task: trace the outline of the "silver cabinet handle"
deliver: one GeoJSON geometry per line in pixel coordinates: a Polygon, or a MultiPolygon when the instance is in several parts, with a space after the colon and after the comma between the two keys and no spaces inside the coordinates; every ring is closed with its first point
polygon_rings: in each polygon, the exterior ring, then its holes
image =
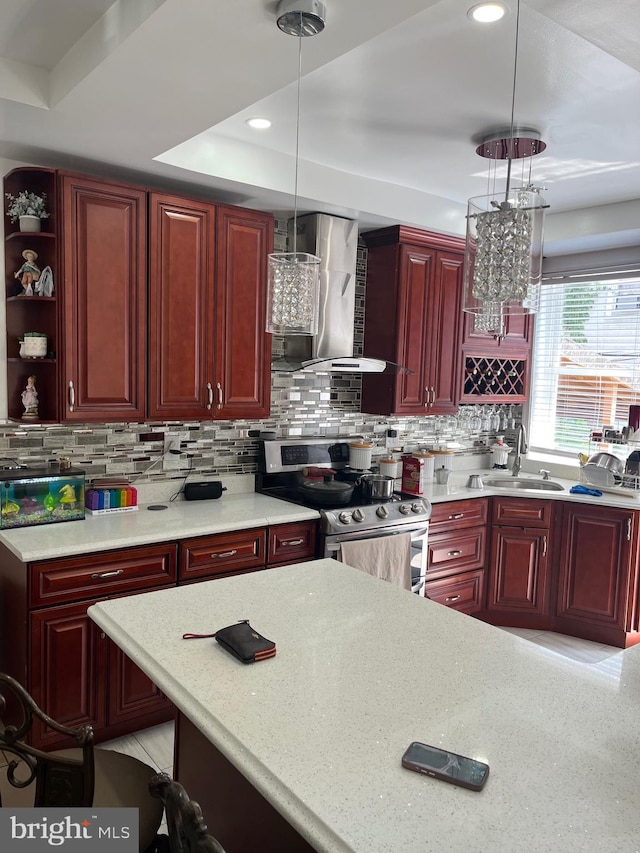
{"type": "Polygon", "coordinates": [[[459,513],[455,514],[452,514],[448,516],[449,520],[453,520],[462,518],[464,517],[464,513],[459,513]]]}
{"type": "Polygon", "coordinates": [[[455,550],[447,553],[448,558],[449,557],[456,557],[461,555],[463,551],[459,550],[455,550]]]}
{"type": "Polygon", "coordinates": [[[461,596],[459,594],[457,595],[445,598],[446,603],[447,602],[454,602],[460,599],[461,596]]]}
{"type": "Polygon", "coordinates": [[[217,409],[221,409],[223,405],[223,390],[221,385],[222,384],[218,382],[216,386],[216,387],[218,391],[218,402],[217,409]]]}
{"type": "Polygon", "coordinates": [[[92,579],[105,579],[118,576],[124,572],[124,569],[117,569],[119,570],[114,570],[97,573],[93,573],[91,576],[92,579]]]}
{"type": "Polygon", "coordinates": [[[214,559],[232,557],[237,553],[237,549],[235,549],[230,551],[217,553],[213,553],[209,556],[214,559]]]}
{"type": "Polygon", "coordinates": [[[627,541],[631,541],[632,522],[632,518],[628,518],[627,521],[627,541]]]}
{"type": "Polygon", "coordinates": [[[547,541],[547,537],[548,536],[544,535],[542,541],[542,555],[544,558],[547,554],[547,549],[548,545],[547,541]]]}
{"type": "Polygon", "coordinates": [[[71,379],[68,383],[69,399],[69,409],[72,413],[74,411],[75,401],[75,392],[73,382],[71,379]]]}
{"type": "Polygon", "coordinates": [[[213,405],[213,389],[211,383],[207,383],[208,398],[208,402],[206,406],[206,407],[210,411],[213,405]]]}
{"type": "Polygon", "coordinates": [[[432,408],[435,404],[436,402],[436,389],[434,385],[431,390],[432,390],[432,397],[431,404],[432,408]]]}
{"type": "Polygon", "coordinates": [[[426,400],[424,404],[425,407],[429,407],[430,403],[430,388],[426,386],[425,387],[424,389],[426,397],[426,400]]]}
{"type": "Polygon", "coordinates": [[[304,539],[300,538],[301,539],[287,540],[282,540],[280,544],[282,545],[280,546],[296,546],[301,545],[304,543],[304,539]]]}

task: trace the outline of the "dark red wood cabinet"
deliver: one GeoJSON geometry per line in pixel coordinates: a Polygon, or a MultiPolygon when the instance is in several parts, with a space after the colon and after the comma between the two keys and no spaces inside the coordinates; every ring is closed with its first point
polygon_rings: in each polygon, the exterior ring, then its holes
{"type": "Polygon", "coordinates": [[[62,280],[59,295],[63,333],[63,359],[61,398],[64,402],[61,413],[64,421],[131,420],[144,418],[146,409],[146,195],[144,191],[108,182],[63,173],[60,177],[61,206],[63,227],[62,280]]]}
{"type": "Polygon", "coordinates": [[[550,537],[554,505],[550,501],[523,498],[493,497],[492,502],[492,514],[491,539],[487,590],[486,619],[496,624],[545,629],[551,628],[550,603],[550,537]]]}
{"type": "Polygon", "coordinates": [[[217,206],[216,302],[215,317],[216,359],[217,365],[214,394],[214,417],[223,419],[268,417],[270,412],[271,356],[271,336],[265,331],[266,315],[266,288],[268,255],[273,249],[273,220],[270,215],[242,209],[217,206]]]}
{"type": "Polygon", "coordinates": [[[451,413],[457,411],[460,389],[460,342],[462,315],[462,282],[464,247],[462,240],[402,226],[395,226],[362,234],[368,248],[365,320],[364,355],[388,360],[410,370],[378,374],[364,374],[362,378],[362,411],[390,415],[417,415],[451,413]]]}
{"type": "Polygon", "coordinates": [[[273,217],[268,214],[55,170],[27,168],[14,170],[5,177],[5,190],[16,194],[22,190],[47,192],[51,231],[28,237],[5,219],[9,415],[19,420],[23,413],[20,396],[30,372],[38,373],[39,421],[112,422],[158,419],[164,420],[258,418],[270,415],[271,337],[265,330],[268,255],[273,249],[273,217]],[[39,264],[52,267],[55,289],[51,297],[14,295],[13,275],[23,261],[21,253],[27,245],[37,250],[39,264]],[[19,357],[18,340],[34,327],[48,335],[48,357],[28,362],[19,357]]]}
{"type": "Polygon", "coordinates": [[[433,504],[428,541],[428,554],[425,596],[429,599],[469,614],[480,612],[484,608],[485,588],[486,542],[489,501],[485,498],[433,504]]]}
{"type": "Polygon", "coordinates": [[[637,575],[638,569],[638,534],[637,514],[631,510],[566,503],[564,507],[559,552],[556,611],[557,630],[573,633],[579,630],[587,639],[624,646],[625,634],[638,631],[637,575]]]}
{"type": "Polygon", "coordinates": [[[216,210],[214,205],[175,196],[151,193],[149,197],[149,418],[163,418],[199,419],[211,414],[215,381],[214,312],[215,224],[216,210]]]}
{"type": "MultiPolygon", "coordinates": [[[[118,736],[132,730],[161,722],[173,716],[172,706],[147,676],[106,637],[87,615],[88,607],[100,600],[175,585],[177,572],[177,544],[165,543],[24,564],[3,548],[0,566],[0,582],[10,601],[3,601],[3,616],[0,628],[1,668],[23,683],[38,705],[60,723],[73,727],[90,724],[99,740],[118,736]]],[[[32,745],[45,748],[54,748],[64,744],[66,739],[38,723],[32,745]]]]}

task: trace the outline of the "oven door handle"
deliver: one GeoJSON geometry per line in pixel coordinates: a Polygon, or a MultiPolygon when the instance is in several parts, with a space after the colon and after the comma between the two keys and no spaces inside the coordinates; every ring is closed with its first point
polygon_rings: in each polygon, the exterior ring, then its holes
{"type": "Polygon", "coordinates": [[[325,544],[326,550],[330,552],[339,552],[341,542],[378,539],[403,533],[410,533],[412,542],[424,538],[428,533],[428,525],[417,528],[406,529],[406,526],[390,530],[388,529],[368,532],[362,532],[356,531],[335,536],[327,537],[325,544]]]}

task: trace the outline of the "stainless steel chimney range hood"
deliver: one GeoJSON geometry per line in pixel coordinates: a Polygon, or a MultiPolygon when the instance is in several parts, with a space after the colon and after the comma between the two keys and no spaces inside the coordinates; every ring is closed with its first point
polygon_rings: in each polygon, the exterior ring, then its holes
{"type": "MultiPolygon", "coordinates": [[[[386,360],[353,356],[354,335],[356,271],[358,236],[356,221],[320,213],[297,216],[297,250],[321,257],[320,272],[320,298],[318,332],[317,336],[293,335],[284,336],[284,356],[271,364],[273,371],[292,373],[301,371],[308,372],[379,373],[388,370],[407,369],[386,360]]],[[[289,242],[292,242],[293,218],[289,223],[289,242]]]]}

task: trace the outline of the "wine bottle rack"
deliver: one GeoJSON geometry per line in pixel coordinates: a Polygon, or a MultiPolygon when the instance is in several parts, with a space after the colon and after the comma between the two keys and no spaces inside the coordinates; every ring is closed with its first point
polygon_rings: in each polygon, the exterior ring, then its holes
{"type": "Polygon", "coordinates": [[[526,393],[527,359],[465,355],[463,399],[479,397],[493,397],[524,400],[526,393]]]}

